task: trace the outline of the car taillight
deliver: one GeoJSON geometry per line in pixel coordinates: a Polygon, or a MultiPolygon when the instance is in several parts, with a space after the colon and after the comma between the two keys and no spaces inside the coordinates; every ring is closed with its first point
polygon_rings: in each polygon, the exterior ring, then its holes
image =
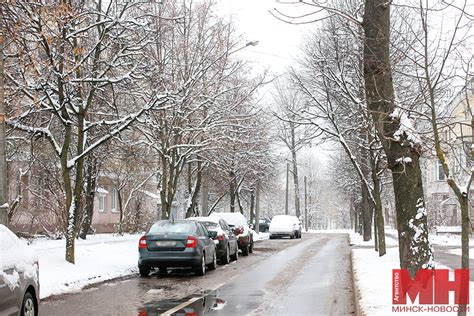
{"type": "Polygon", "coordinates": [[[192,236],[188,236],[188,238],[186,244],[186,248],[196,248],[197,246],[197,241],[196,237],[192,236]]]}
{"type": "Polygon", "coordinates": [[[146,248],[147,248],[146,237],[144,236],[142,236],[139,241],[139,249],[146,248]]]}
{"type": "Polygon", "coordinates": [[[148,316],[148,314],[146,310],[141,310],[138,312],[138,316],[148,316]]]}
{"type": "Polygon", "coordinates": [[[187,316],[197,316],[197,314],[193,312],[188,312],[184,315],[187,316]]]}
{"type": "Polygon", "coordinates": [[[221,235],[217,235],[217,240],[221,241],[225,240],[225,237],[222,233],[221,235]]]}

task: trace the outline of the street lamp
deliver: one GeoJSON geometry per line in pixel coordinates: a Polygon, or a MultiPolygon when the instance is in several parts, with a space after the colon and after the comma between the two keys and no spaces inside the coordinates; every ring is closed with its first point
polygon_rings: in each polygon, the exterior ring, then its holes
{"type": "Polygon", "coordinates": [[[250,41],[246,43],[245,47],[252,46],[257,46],[259,43],[259,41],[257,40],[253,41],[250,41]]]}
{"type": "Polygon", "coordinates": [[[248,41],[245,45],[230,52],[229,54],[232,54],[237,52],[247,47],[252,46],[257,46],[259,43],[259,41],[257,40],[253,41],[248,41]]]}

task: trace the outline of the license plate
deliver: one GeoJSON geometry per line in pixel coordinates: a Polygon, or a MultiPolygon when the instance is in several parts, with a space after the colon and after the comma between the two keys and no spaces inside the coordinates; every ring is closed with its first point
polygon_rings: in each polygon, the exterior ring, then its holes
{"type": "Polygon", "coordinates": [[[165,247],[175,246],[176,244],[176,242],[174,241],[156,241],[156,245],[158,246],[165,247]]]}

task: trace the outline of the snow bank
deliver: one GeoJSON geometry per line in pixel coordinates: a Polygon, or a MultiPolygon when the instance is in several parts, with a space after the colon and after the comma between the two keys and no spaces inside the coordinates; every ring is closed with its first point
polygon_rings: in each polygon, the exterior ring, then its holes
{"type": "Polygon", "coordinates": [[[138,241],[141,235],[132,235],[118,236],[110,234],[101,234],[99,235],[88,236],[88,240],[76,240],[76,264],[71,264],[65,261],[65,240],[35,240],[29,247],[35,250],[39,258],[40,274],[41,298],[53,295],[77,291],[81,290],[84,286],[95,283],[106,281],[115,278],[132,274],[137,272],[138,252],[138,241]]]}
{"type": "Polygon", "coordinates": [[[253,233],[253,240],[256,241],[262,240],[269,239],[269,233],[262,232],[258,233],[254,231],[252,231],[253,233]]]}
{"type": "MultiPolygon", "coordinates": [[[[376,253],[371,249],[352,249],[353,274],[356,294],[358,297],[358,303],[361,309],[362,314],[367,315],[395,315],[400,314],[404,315],[409,313],[392,313],[392,301],[391,297],[392,293],[392,269],[399,269],[398,247],[387,248],[387,254],[382,257],[378,257],[376,253]]],[[[440,263],[434,262],[435,268],[440,269],[450,269],[440,263]]],[[[470,292],[474,291],[474,282],[470,282],[470,292]]],[[[416,315],[430,315],[430,314],[417,312],[416,315]]],[[[455,278],[451,274],[450,279],[455,278]]],[[[453,298],[450,293],[450,301],[453,298]]],[[[451,316],[456,313],[450,313],[451,316]]]]}
{"type": "MultiPolygon", "coordinates": [[[[373,240],[367,242],[361,241],[363,237],[350,231],[350,239],[351,245],[355,246],[352,250],[353,275],[357,300],[362,314],[367,315],[404,315],[410,313],[392,313],[392,302],[391,298],[392,288],[392,269],[399,269],[399,259],[397,233],[395,229],[385,227],[386,233],[387,254],[381,257],[373,249],[373,240]],[[362,247],[368,245],[372,247],[362,247]]],[[[447,245],[455,245],[460,247],[460,240],[459,236],[442,236],[430,235],[430,242],[434,244],[447,245]]],[[[434,263],[435,268],[440,269],[449,269],[449,268],[435,261],[434,263]]],[[[461,248],[448,251],[457,255],[461,255],[461,248]]],[[[474,291],[474,282],[470,282],[470,292],[474,291]]],[[[430,314],[417,312],[416,315],[428,315],[430,314]]],[[[474,255],[474,250],[471,248],[470,256],[474,255]]],[[[450,279],[455,278],[451,274],[450,279]]]]}

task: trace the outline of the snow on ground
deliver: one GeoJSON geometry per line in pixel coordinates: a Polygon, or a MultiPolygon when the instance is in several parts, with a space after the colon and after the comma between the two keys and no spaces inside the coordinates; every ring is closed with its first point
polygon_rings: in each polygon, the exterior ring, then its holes
{"type": "Polygon", "coordinates": [[[262,240],[269,239],[269,233],[263,233],[265,232],[256,233],[254,230],[253,232],[253,240],[256,241],[262,240]]]}
{"type": "MultiPolygon", "coordinates": [[[[454,246],[458,246],[461,247],[461,237],[460,235],[450,234],[442,234],[438,235],[434,234],[430,234],[429,237],[430,243],[436,245],[454,246]]],[[[473,238],[470,238],[470,244],[473,244],[474,240],[473,238]]]]}
{"type": "MultiPolygon", "coordinates": [[[[446,252],[454,254],[460,256],[462,255],[462,249],[460,248],[456,249],[447,250],[446,252]]],[[[470,248],[469,251],[469,258],[474,258],[474,248],[470,248]]]]}
{"type": "MultiPolygon", "coordinates": [[[[351,231],[349,234],[350,238],[350,242],[354,247],[352,251],[353,275],[356,288],[355,290],[358,296],[358,303],[361,309],[362,314],[367,315],[408,315],[408,313],[392,312],[392,269],[399,269],[399,260],[397,235],[397,231],[387,227],[386,230],[387,236],[386,240],[387,248],[387,254],[380,258],[373,248],[373,240],[366,242],[362,241],[362,236],[351,231]]],[[[430,241],[436,244],[445,245],[455,245],[460,247],[460,241],[459,236],[436,236],[430,235],[430,241]]],[[[449,268],[435,261],[435,267],[439,269],[449,269],[449,268]]],[[[474,294],[474,282],[470,282],[470,292],[474,294]]],[[[460,255],[461,250],[456,249],[449,252],[460,255]]],[[[430,315],[418,312],[417,315],[430,315]]],[[[450,279],[455,278],[451,274],[450,279]]],[[[450,296],[450,302],[454,298],[450,296]]],[[[472,310],[469,315],[474,314],[472,310]]],[[[449,313],[448,314],[453,315],[456,313],[449,313]]]]}
{"type": "MultiPolygon", "coordinates": [[[[392,315],[400,314],[404,315],[409,313],[392,313],[392,269],[399,269],[398,247],[387,248],[387,254],[382,257],[378,257],[376,253],[370,249],[352,249],[352,255],[354,276],[354,281],[359,298],[358,303],[364,315],[392,315]]],[[[439,269],[450,269],[441,264],[435,262],[435,267],[439,269]]],[[[474,291],[474,282],[470,282],[470,292],[474,291]]],[[[423,313],[415,313],[418,315],[430,315],[423,313]]],[[[453,316],[456,313],[446,313],[453,316]]],[[[451,296],[450,302],[453,301],[451,296]]],[[[451,274],[450,278],[454,278],[451,274]]]]}
{"type": "Polygon", "coordinates": [[[89,235],[87,240],[76,240],[76,262],[74,265],[65,261],[65,240],[34,240],[29,247],[35,251],[39,259],[40,274],[40,294],[42,298],[52,295],[78,291],[86,285],[105,281],[137,272],[138,252],[138,241],[141,235],[128,235],[120,236],[108,234],[89,235]]]}

